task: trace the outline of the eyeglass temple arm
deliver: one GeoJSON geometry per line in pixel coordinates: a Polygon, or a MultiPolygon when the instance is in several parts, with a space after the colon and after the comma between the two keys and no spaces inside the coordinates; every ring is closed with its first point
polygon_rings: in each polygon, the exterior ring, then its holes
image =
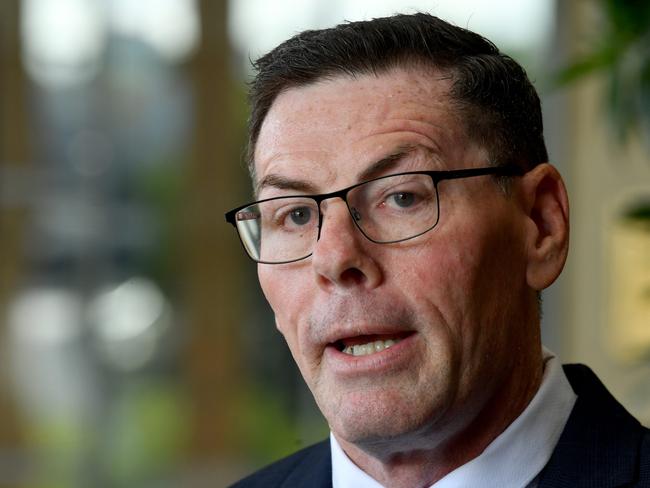
{"type": "Polygon", "coordinates": [[[512,165],[506,165],[504,166],[499,166],[480,168],[474,168],[455,170],[431,172],[431,175],[438,181],[449,179],[454,179],[465,178],[475,176],[491,175],[500,176],[522,176],[526,172],[518,166],[512,165]]]}

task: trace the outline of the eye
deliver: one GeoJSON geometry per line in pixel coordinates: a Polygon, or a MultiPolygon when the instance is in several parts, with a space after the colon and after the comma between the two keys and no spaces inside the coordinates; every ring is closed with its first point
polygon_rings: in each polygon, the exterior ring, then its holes
{"type": "Polygon", "coordinates": [[[309,223],[311,219],[312,210],[307,207],[299,207],[294,209],[289,213],[289,217],[293,223],[299,226],[305,225],[309,223]]]}
{"type": "Polygon", "coordinates": [[[389,196],[389,200],[391,200],[398,206],[402,208],[406,208],[412,206],[415,202],[415,196],[413,193],[405,192],[398,192],[400,193],[395,193],[389,196]]]}

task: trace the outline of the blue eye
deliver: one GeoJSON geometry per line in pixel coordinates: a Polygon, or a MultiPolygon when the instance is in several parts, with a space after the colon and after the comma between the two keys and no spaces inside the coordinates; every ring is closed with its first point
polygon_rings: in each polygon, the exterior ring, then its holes
{"type": "Polygon", "coordinates": [[[311,216],[311,209],[307,207],[300,207],[291,211],[289,215],[293,223],[300,226],[305,225],[310,222],[311,216]]]}
{"type": "Polygon", "coordinates": [[[397,206],[404,208],[412,206],[415,200],[414,194],[405,192],[395,193],[395,194],[391,195],[391,198],[397,206]]]}

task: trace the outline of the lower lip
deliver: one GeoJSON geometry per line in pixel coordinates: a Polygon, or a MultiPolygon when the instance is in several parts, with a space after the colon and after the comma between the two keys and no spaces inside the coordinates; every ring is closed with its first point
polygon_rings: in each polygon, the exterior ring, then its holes
{"type": "Polygon", "coordinates": [[[414,333],[402,339],[395,344],[381,351],[366,355],[359,356],[355,356],[341,352],[334,346],[329,346],[325,349],[323,358],[327,366],[334,374],[356,376],[366,374],[372,374],[383,373],[400,368],[411,362],[416,342],[417,334],[414,333]]]}

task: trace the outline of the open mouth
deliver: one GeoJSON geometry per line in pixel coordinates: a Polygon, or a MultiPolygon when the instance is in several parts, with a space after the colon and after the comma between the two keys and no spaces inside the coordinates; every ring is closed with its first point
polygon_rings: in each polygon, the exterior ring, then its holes
{"type": "Polygon", "coordinates": [[[411,332],[405,332],[407,333],[376,335],[365,335],[347,338],[337,341],[334,345],[338,351],[351,356],[363,356],[378,353],[395,345],[413,333],[411,332]]]}

